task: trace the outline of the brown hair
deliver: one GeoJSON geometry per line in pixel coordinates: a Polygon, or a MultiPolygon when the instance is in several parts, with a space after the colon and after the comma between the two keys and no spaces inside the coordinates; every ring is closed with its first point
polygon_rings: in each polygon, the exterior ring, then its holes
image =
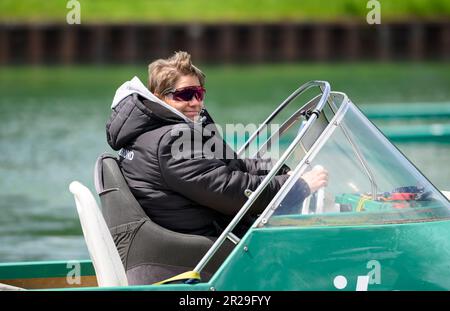
{"type": "Polygon", "coordinates": [[[167,59],[158,59],[148,65],[148,87],[151,92],[155,94],[162,95],[173,88],[179,78],[185,75],[192,75],[197,77],[201,85],[204,86],[205,80],[205,74],[191,63],[191,56],[189,53],[182,51],[178,51],[171,57],[167,59]]]}

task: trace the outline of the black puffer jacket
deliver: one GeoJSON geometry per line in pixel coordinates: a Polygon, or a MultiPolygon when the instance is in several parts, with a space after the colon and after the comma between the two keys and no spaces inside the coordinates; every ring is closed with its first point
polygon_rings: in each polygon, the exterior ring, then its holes
{"type": "MultiPolygon", "coordinates": [[[[201,153],[205,142],[213,143],[224,148],[224,153],[231,151],[220,135],[213,132],[213,136],[198,135],[205,125],[211,126],[212,120],[205,110],[203,126],[196,125],[158,103],[134,93],[119,101],[115,107],[107,126],[107,137],[109,145],[114,149],[119,151],[122,171],[132,192],[150,218],[161,226],[177,232],[213,236],[217,236],[248,199],[243,192],[247,189],[255,190],[261,182],[267,172],[267,160],[238,159],[234,153],[231,159],[207,158],[201,153]],[[180,135],[192,134],[191,147],[183,149],[184,153],[189,148],[189,158],[172,156],[172,147],[179,142],[180,135]],[[202,140],[200,145],[195,140],[202,140]]],[[[286,169],[282,169],[266,188],[252,207],[251,213],[256,214],[264,209],[288,177],[286,169]]]]}

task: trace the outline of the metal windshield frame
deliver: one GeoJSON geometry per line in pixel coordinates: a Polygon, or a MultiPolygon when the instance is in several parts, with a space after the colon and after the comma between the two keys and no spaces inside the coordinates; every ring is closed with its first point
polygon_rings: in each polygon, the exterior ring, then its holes
{"type": "Polygon", "coordinates": [[[284,198],[285,194],[290,190],[292,186],[301,176],[306,168],[311,162],[337,128],[342,128],[341,122],[347,110],[351,103],[346,94],[339,92],[330,92],[330,100],[333,100],[333,97],[340,96],[342,97],[342,103],[338,109],[334,111],[334,115],[329,124],[324,130],[317,140],[301,161],[297,165],[289,179],[285,182],[279,191],[258,218],[252,226],[252,228],[260,227],[265,225],[270,217],[284,198]]]}
{"type": "Polygon", "coordinates": [[[296,90],[275,109],[273,113],[267,118],[238,151],[238,156],[242,153],[258,135],[262,130],[269,123],[290,103],[298,96],[307,90],[318,86],[322,94],[311,115],[306,123],[299,132],[296,137],[291,143],[286,151],[282,155],[269,172],[264,178],[261,183],[255,191],[246,190],[248,198],[246,202],[217,239],[211,247],[192,271],[200,273],[212,257],[227,238],[236,244],[240,241],[232,232],[232,231],[276,174],[280,170],[284,163],[294,150],[314,121],[318,118],[329,98],[331,90],[329,83],[325,81],[314,80],[306,83],[302,85],[296,90]]]}

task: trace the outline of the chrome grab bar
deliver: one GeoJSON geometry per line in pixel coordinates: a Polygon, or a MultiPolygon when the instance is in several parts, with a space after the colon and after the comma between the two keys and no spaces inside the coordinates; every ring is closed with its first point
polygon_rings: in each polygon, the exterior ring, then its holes
{"type": "MultiPolygon", "coordinates": [[[[262,129],[266,126],[293,100],[298,96],[313,87],[319,87],[322,92],[322,96],[326,92],[330,93],[330,86],[328,82],[324,81],[314,80],[316,81],[310,81],[302,85],[296,90],[279,105],[272,113],[259,127],[250,137],[238,151],[237,154],[239,157],[244,151],[257,136],[261,133],[262,129]]],[[[320,112],[325,104],[324,102],[321,107],[316,107],[316,111],[318,108],[320,112]]],[[[307,102],[302,108],[308,104],[307,102]]]]}
{"type": "Polygon", "coordinates": [[[261,146],[255,156],[257,157],[261,157],[261,151],[266,151],[271,147],[273,140],[277,139],[283,135],[305,112],[309,110],[311,105],[316,105],[318,100],[319,100],[321,95],[319,94],[304,105],[292,114],[281,126],[278,130],[277,132],[273,133],[272,134],[268,140],[261,146]]]}

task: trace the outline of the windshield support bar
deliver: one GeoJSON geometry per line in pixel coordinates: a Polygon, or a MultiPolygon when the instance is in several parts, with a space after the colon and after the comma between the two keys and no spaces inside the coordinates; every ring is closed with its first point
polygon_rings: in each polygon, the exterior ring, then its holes
{"type": "MultiPolygon", "coordinates": [[[[375,201],[377,197],[377,189],[378,187],[375,181],[374,175],[373,174],[364,156],[358,147],[353,141],[344,124],[340,124],[340,126],[342,130],[344,135],[350,144],[359,161],[363,167],[365,173],[369,180],[371,184],[372,198],[375,201]]],[[[337,110],[338,110],[337,107],[331,97],[328,99],[328,103],[333,112],[336,114],[337,110]]]]}

